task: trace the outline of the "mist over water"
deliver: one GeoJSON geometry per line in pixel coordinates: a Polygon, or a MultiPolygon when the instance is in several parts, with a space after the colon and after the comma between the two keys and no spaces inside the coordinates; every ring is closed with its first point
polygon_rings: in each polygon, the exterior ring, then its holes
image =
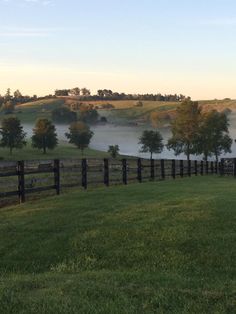
{"type": "MultiPolygon", "coordinates": [[[[110,124],[100,125],[91,127],[91,131],[95,132],[90,144],[90,148],[91,148],[103,151],[107,151],[109,145],[119,145],[120,149],[120,154],[130,156],[135,156],[145,158],[150,158],[150,154],[146,153],[140,153],[140,146],[138,143],[141,136],[145,128],[138,126],[117,126],[110,124]]],[[[236,157],[236,145],[234,141],[236,138],[236,113],[232,113],[230,117],[231,126],[230,127],[230,134],[233,140],[232,150],[232,154],[228,154],[220,157],[236,157]]],[[[176,157],[173,152],[168,150],[165,148],[161,154],[154,154],[153,158],[174,159],[172,158],[182,159],[186,159],[185,155],[180,155],[176,157]]],[[[68,125],[56,125],[56,131],[58,135],[58,139],[62,142],[67,142],[65,135],[66,132],[68,132],[68,125]]],[[[164,141],[165,145],[171,136],[171,130],[168,128],[164,128],[159,130],[162,134],[164,141]]],[[[24,129],[27,134],[27,138],[30,138],[32,135],[33,124],[24,124],[24,129]]],[[[196,157],[192,156],[192,159],[201,159],[201,155],[196,157]]]]}

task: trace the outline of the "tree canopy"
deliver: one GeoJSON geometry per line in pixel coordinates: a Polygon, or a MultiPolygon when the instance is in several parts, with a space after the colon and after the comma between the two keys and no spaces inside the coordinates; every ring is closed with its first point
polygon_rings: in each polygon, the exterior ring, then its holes
{"type": "Polygon", "coordinates": [[[2,126],[0,129],[0,135],[1,137],[0,142],[0,146],[2,147],[6,147],[10,149],[10,154],[12,154],[13,149],[16,148],[20,149],[27,144],[25,140],[26,134],[24,131],[19,119],[18,118],[10,117],[11,118],[4,119],[2,122],[2,126]]]}
{"type": "Polygon", "coordinates": [[[220,113],[214,110],[213,111],[203,114],[201,121],[197,137],[195,141],[195,150],[197,154],[203,154],[205,160],[214,155],[217,161],[221,153],[231,153],[232,140],[229,135],[229,129],[228,131],[229,123],[228,116],[224,113],[220,113]]]}
{"type": "Polygon", "coordinates": [[[108,154],[109,152],[112,158],[116,158],[118,156],[119,152],[119,150],[120,150],[118,145],[110,145],[108,149],[108,154]]]}
{"type": "Polygon", "coordinates": [[[69,123],[73,122],[77,120],[77,116],[76,112],[71,111],[68,107],[64,106],[62,107],[56,108],[52,110],[52,118],[53,122],[58,123],[69,123]]]}
{"type": "Polygon", "coordinates": [[[163,147],[164,148],[162,135],[158,131],[146,130],[145,130],[140,138],[139,143],[140,144],[142,145],[141,148],[140,152],[149,152],[150,154],[151,159],[152,159],[153,153],[160,153],[163,151],[163,147]]]}
{"type": "Polygon", "coordinates": [[[52,122],[47,119],[39,119],[36,123],[35,127],[33,130],[32,142],[32,146],[35,148],[42,149],[44,154],[46,154],[47,149],[53,149],[58,145],[58,141],[55,127],[52,123],[52,122]]]}
{"type": "Polygon", "coordinates": [[[185,100],[177,109],[177,115],[175,120],[171,123],[172,137],[169,139],[167,147],[174,150],[176,156],[182,153],[186,154],[188,161],[190,158],[190,154],[195,153],[194,143],[199,130],[199,125],[201,117],[201,109],[198,104],[198,102],[194,102],[190,100],[185,100]]]}
{"type": "Polygon", "coordinates": [[[70,126],[69,128],[69,132],[65,134],[69,141],[69,143],[74,144],[77,148],[81,150],[82,154],[83,154],[84,149],[88,147],[89,144],[94,133],[90,130],[89,126],[84,123],[80,121],[76,122],[73,122],[70,126]]]}

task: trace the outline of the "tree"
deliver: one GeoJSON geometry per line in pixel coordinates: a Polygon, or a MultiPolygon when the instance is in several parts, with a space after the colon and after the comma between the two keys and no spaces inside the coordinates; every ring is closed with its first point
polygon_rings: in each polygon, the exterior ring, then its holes
{"type": "Polygon", "coordinates": [[[53,122],[60,123],[69,123],[73,122],[77,120],[77,116],[76,112],[71,111],[68,107],[64,106],[62,107],[56,108],[52,110],[52,118],[53,122]]]}
{"type": "Polygon", "coordinates": [[[46,154],[47,149],[53,149],[57,146],[58,142],[57,138],[56,129],[52,122],[47,119],[39,119],[36,123],[35,127],[33,130],[32,142],[32,146],[35,148],[42,149],[44,154],[46,154]]]}
{"type": "Polygon", "coordinates": [[[119,153],[120,150],[118,145],[110,145],[108,149],[108,154],[109,152],[112,158],[116,158],[119,153]]]}
{"type": "Polygon", "coordinates": [[[8,88],[4,97],[6,101],[10,100],[11,98],[11,92],[10,88],[8,88]]]}
{"type": "Polygon", "coordinates": [[[194,148],[194,144],[196,137],[198,133],[201,116],[201,110],[197,102],[193,102],[187,98],[177,109],[177,114],[176,119],[172,122],[171,126],[172,132],[172,138],[170,138],[167,145],[168,149],[173,149],[176,155],[183,153],[186,155],[188,160],[190,159],[190,154],[195,152],[194,148]]]}
{"type": "Polygon", "coordinates": [[[160,153],[162,152],[164,147],[163,143],[163,139],[159,131],[145,130],[140,138],[139,143],[140,144],[142,145],[140,152],[148,152],[152,155],[150,156],[151,160],[152,158],[153,153],[160,153]]]}
{"type": "Polygon", "coordinates": [[[80,88],[76,87],[70,90],[70,95],[76,96],[80,96],[81,91],[80,88]]]}
{"type": "Polygon", "coordinates": [[[2,108],[1,108],[5,115],[6,114],[12,114],[14,111],[15,107],[13,101],[9,100],[5,102],[2,106],[2,108]]]}
{"type": "Polygon", "coordinates": [[[23,97],[20,91],[17,89],[13,94],[15,99],[17,100],[22,98],[23,97]]]}
{"type": "Polygon", "coordinates": [[[79,115],[79,119],[85,123],[88,124],[93,124],[97,123],[99,115],[98,114],[97,110],[92,107],[93,106],[88,106],[82,105],[81,107],[80,105],[79,115]]]}
{"type": "Polygon", "coordinates": [[[90,90],[86,88],[82,88],[81,91],[82,95],[85,96],[90,96],[91,94],[90,90]]]}
{"type": "Polygon", "coordinates": [[[213,154],[218,162],[219,155],[223,153],[231,153],[232,140],[229,135],[229,129],[228,131],[229,123],[228,116],[224,113],[220,113],[215,110],[212,111],[204,114],[202,117],[198,134],[195,144],[197,154],[203,154],[206,162],[213,154]]]}
{"type": "Polygon", "coordinates": [[[81,150],[82,154],[83,154],[84,149],[88,147],[89,144],[94,133],[90,130],[89,126],[88,126],[84,123],[79,121],[71,124],[69,128],[69,133],[67,133],[65,134],[68,139],[69,139],[69,143],[73,144],[78,147],[77,148],[81,150]]]}
{"type": "Polygon", "coordinates": [[[26,145],[25,136],[26,138],[26,133],[24,132],[19,119],[17,118],[12,117],[10,118],[4,119],[2,122],[2,126],[0,130],[0,137],[1,135],[0,146],[2,147],[6,147],[10,149],[10,154],[12,154],[13,149],[16,148],[20,149],[24,146],[26,145]]]}

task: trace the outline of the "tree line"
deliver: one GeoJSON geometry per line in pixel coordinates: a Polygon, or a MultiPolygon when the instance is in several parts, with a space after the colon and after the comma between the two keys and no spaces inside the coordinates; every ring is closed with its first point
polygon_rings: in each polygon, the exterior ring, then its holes
{"type": "MultiPolygon", "coordinates": [[[[26,139],[26,135],[19,119],[14,117],[10,117],[3,120],[2,125],[0,129],[0,147],[4,147],[9,149],[11,155],[14,149],[22,149],[27,143],[26,139]]],[[[53,150],[58,146],[58,139],[55,126],[49,119],[44,118],[42,119],[38,119],[33,130],[33,136],[31,137],[31,141],[32,147],[41,150],[45,155],[48,149],[53,150]]],[[[69,143],[73,144],[83,152],[85,148],[87,148],[93,135],[93,133],[90,129],[88,125],[80,121],[75,121],[70,124],[68,131],[65,135],[67,138],[69,143]]]]}
{"type": "MultiPolygon", "coordinates": [[[[198,103],[190,100],[185,100],[177,109],[176,119],[171,124],[172,135],[166,146],[169,150],[173,150],[176,156],[184,153],[189,161],[191,155],[203,155],[205,160],[213,156],[218,161],[221,153],[231,153],[231,147],[233,142],[229,135],[229,121],[227,115],[223,112],[221,113],[214,110],[209,112],[203,112],[198,103]]],[[[14,117],[3,119],[0,131],[0,146],[9,148],[11,155],[14,148],[22,149],[26,144],[26,135],[19,119],[14,117]]],[[[58,140],[55,126],[49,119],[38,119],[33,130],[33,135],[31,139],[33,148],[41,149],[45,155],[48,149],[54,149],[58,144],[58,140]]],[[[81,121],[73,121],[70,125],[68,131],[65,135],[70,143],[73,144],[82,151],[87,148],[91,140],[93,133],[85,122],[81,121]]],[[[165,146],[163,142],[163,137],[159,131],[149,130],[145,130],[140,138],[139,143],[141,146],[141,152],[150,153],[151,159],[154,153],[158,154],[162,152],[165,146]]],[[[119,145],[110,145],[108,151],[112,157],[116,157],[119,152],[119,145]]]]}
{"type": "Polygon", "coordinates": [[[76,97],[82,100],[92,101],[101,100],[108,100],[112,101],[119,100],[129,100],[146,101],[144,100],[151,101],[171,101],[175,102],[178,101],[182,101],[186,99],[190,99],[190,97],[185,96],[181,94],[180,95],[174,94],[168,94],[162,95],[161,93],[153,94],[128,94],[124,93],[114,92],[112,90],[106,89],[99,89],[95,95],[92,95],[90,90],[86,88],[82,88],[76,87],[77,88],[67,89],[57,89],[55,92],[55,96],[60,97],[67,97],[71,96],[72,97],[76,97]]]}
{"type": "MultiPolygon", "coordinates": [[[[231,153],[231,149],[233,141],[230,137],[229,132],[229,120],[227,116],[224,112],[218,112],[215,110],[208,112],[203,112],[198,103],[190,100],[185,100],[177,109],[177,114],[175,120],[172,121],[171,126],[172,136],[168,141],[166,146],[169,150],[173,150],[176,156],[184,153],[189,161],[190,159],[190,155],[202,155],[206,161],[211,157],[215,157],[216,161],[218,161],[221,154],[226,153],[231,153]]],[[[161,133],[157,131],[149,131],[145,131],[140,139],[140,144],[142,145],[141,152],[149,152],[151,155],[151,159],[153,153],[161,153],[164,148],[163,139],[161,133]]]]}

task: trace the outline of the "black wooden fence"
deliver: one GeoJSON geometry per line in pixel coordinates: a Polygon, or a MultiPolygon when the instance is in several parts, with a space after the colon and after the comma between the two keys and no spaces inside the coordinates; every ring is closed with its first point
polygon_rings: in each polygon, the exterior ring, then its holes
{"type": "Polygon", "coordinates": [[[236,159],[223,159],[219,162],[196,161],[174,160],[149,160],[140,158],[138,159],[124,159],[120,160],[112,159],[84,159],[62,160],[32,161],[4,162],[0,162],[0,198],[3,199],[15,197],[22,203],[26,201],[26,195],[36,193],[53,190],[59,195],[62,189],[74,187],[81,187],[86,190],[90,186],[102,184],[109,186],[113,184],[122,184],[127,185],[128,183],[137,181],[141,183],[146,181],[163,180],[170,178],[175,179],[180,177],[215,174],[236,176],[236,159]]]}

